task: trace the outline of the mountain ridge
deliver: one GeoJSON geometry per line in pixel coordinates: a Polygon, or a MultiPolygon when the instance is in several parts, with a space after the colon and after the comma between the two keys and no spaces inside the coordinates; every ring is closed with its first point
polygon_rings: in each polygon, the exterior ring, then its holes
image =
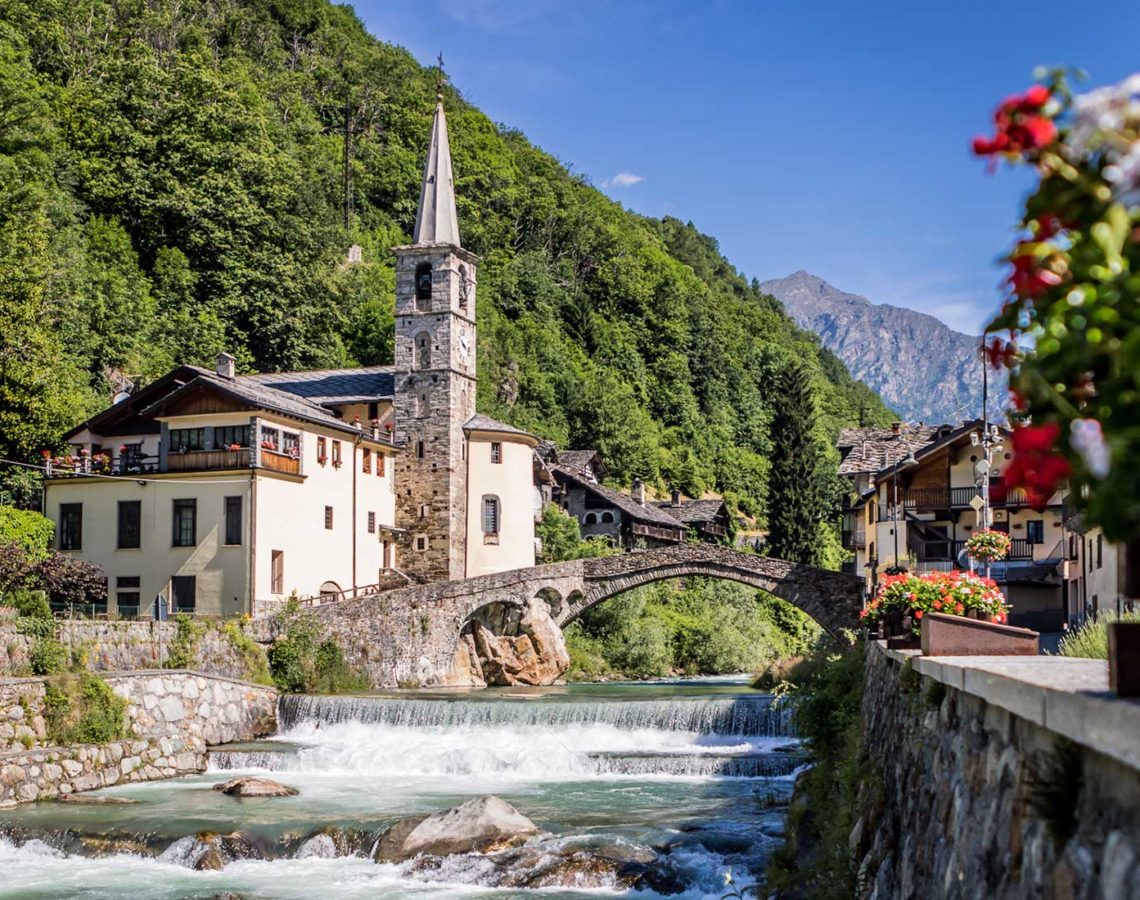
{"type": "MultiPolygon", "coordinates": [[[[783,278],[762,281],[759,288],[779,300],[796,323],[818,334],[822,343],[846,365],[852,375],[876,391],[884,401],[908,421],[955,422],[980,412],[982,404],[982,369],[976,353],[980,338],[956,331],[931,314],[890,304],[878,304],[866,297],[841,290],[820,277],[802,269],[783,278]]],[[[992,378],[990,406],[1004,389],[1004,379],[992,378]]]]}

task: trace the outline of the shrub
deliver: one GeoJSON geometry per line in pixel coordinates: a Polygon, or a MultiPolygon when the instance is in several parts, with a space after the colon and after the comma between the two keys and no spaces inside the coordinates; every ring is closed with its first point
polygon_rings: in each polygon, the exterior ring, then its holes
{"type": "Polygon", "coordinates": [[[105,681],[90,674],[52,679],[45,687],[45,720],[50,742],[59,745],[81,743],[101,744],[125,738],[128,734],[125,720],[126,700],[115,693],[105,681]]]}
{"type": "Polygon", "coordinates": [[[176,633],[169,647],[163,667],[170,669],[182,669],[195,668],[198,644],[205,631],[205,626],[183,613],[175,614],[176,633]]]}
{"type": "Polygon", "coordinates": [[[1088,620],[1061,640],[1058,647],[1057,655],[1068,657],[1103,659],[1108,659],[1108,648],[1107,627],[1109,623],[1117,621],[1135,623],[1140,621],[1140,613],[1125,613],[1119,616],[1114,612],[1106,611],[1101,613],[1095,618],[1088,620]]]}
{"type": "Polygon", "coordinates": [[[23,548],[34,561],[47,558],[49,545],[54,533],[54,525],[51,520],[38,513],[6,506],[0,506],[0,544],[16,544],[23,548]]]}
{"type": "Polygon", "coordinates": [[[242,629],[240,622],[231,620],[222,625],[222,630],[231,645],[241,658],[245,676],[249,680],[259,684],[269,685],[273,683],[266,651],[242,629]]]}
{"type": "Polygon", "coordinates": [[[52,675],[66,670],[69,659],[68,649],[52,636],[42,636],[36,638],[29,654],[29,664],[34,675],[52,675]]]}
{"type": "Polygon", "coordinates": [[[295,595],[289,599],[277,615],[278,630],[280,635],[270,648],[267,655],[273,683],[283,692],[310,692],[333,693],[365,690],[371,686],[369,679],[349,665],[339,644],[332,638],[318,642],[318,627],[312,616],[301,608],[295,595]]]}
{"type": "Polygon", "coordinates": [[[16,611],[18,616],[50,621],[54,622],[54,617],[46,595],[43,591],[18,590],[5,593],[3,601],[5,605],[13,607],[16,611]]]}

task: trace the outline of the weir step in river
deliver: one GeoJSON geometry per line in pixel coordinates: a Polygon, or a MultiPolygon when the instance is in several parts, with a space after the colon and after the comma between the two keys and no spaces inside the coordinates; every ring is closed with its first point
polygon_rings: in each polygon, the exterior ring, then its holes
{"type": "Polygon", "coordinates": [[[639,897],[720,898],[726,869],[747,885],[782,839],[785,806],[801,761],[787,709],[741,684],[696,684],[595,685],[455,694],[422,692],[356,697],[285,697],[280,701],[280,732],[270,740],[213,749],[207,774],[173,781],[125,786],[102,792],[135,803],[94,807],[46,802],[0,814],[1,898],[208,898],[225,891],[262,898],[454,897],[508,900],[615,896],[634,889],[639,897]],[[383,865],[369,859],[377,835],[399,817],[438,811],[487,793],[502,796],[544,831],[524,853],[456,856],[383,865]],[[297,797],[238,800],[211,790],[214,784],[241,772],[262,773],[298,789],[297,797]]]}

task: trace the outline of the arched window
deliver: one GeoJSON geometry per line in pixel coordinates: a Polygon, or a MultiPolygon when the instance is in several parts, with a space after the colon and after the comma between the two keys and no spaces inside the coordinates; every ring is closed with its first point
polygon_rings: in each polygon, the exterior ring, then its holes
{"type": "Polygon", "coordinates": [[[612,524],[614,521],[614,516],[612,512],[607,511],[602,513],[601,518],[601,522],[605,524],[612,524]]]}
{"type": "Polygon", "coordinates": [[[584,520],[584,524],[589,525],[593,525],[597,524],[597,517],[595,513],[591,512],[586,514],[584,520]]]}
{"type": "Polygon", "coordinates": [[[431,340],[429,334],[425,332],[422,332],[415,337],[415,354],[414,369],[423,370],[430,368],[431,358],[431,340]]]}
{"type": "Polygon", "coordinates": [[[425,310],[429,308],[432,292],[432,266],[428,261],[418,264],[415,271],[415,294],[416,306],[418,310],[425,310]]]}
{"type": "Polygon", "coordinates": [[[501,522],[500,517],[500,502],[498,496],[484,495],[482,503],[482,526],[484,534],[488,536],[495,536],[499,534],[501,522]]]}

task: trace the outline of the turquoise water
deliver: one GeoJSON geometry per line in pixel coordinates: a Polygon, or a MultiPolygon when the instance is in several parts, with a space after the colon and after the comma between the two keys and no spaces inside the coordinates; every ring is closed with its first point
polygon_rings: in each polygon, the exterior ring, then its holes
{"type": "Polygon", "coordinates": [[[650,849],[671,868],[676,896],[691,900],[722,895],[725,869],[746,884],[781,840],[785,805],[799,764],[784,711],[772,710],[770,698],[736,683],[698,681],[469,692],[397,692],[356,697],[284,698],[281,710],[282,731],[273,739],[214,751],[210,771],[201,776],[111,789],[102,793],[137,801],[129,805],[36,804],[0,814],[10,837],[0,841],[0,898],[209,898],[227,890],[250,898],[361,897],[571,898],[621,895],[623,890],[612,884],[532,890],[491,888],[485,859],[454,856],[435,871],[372,863],[365,855],[322,858],[299,850],[314,831],[332,826],[371,836],[402,816],[440,810],[480,795],[499,794],[550,834],[536,845],[553,849],[568,842],[650,849]],[[218,871],[195,871],[183,865],[184,838],[200,831],[241,832],[270,859],[237,859],[218,871]],[[211,789],[214,783],[241,773],[265,773],[300,790],[296,798],[234,799],[211,789]],[[81,839],[94,835],[126,840],[119,853],[95,857],[81,839]]]}

